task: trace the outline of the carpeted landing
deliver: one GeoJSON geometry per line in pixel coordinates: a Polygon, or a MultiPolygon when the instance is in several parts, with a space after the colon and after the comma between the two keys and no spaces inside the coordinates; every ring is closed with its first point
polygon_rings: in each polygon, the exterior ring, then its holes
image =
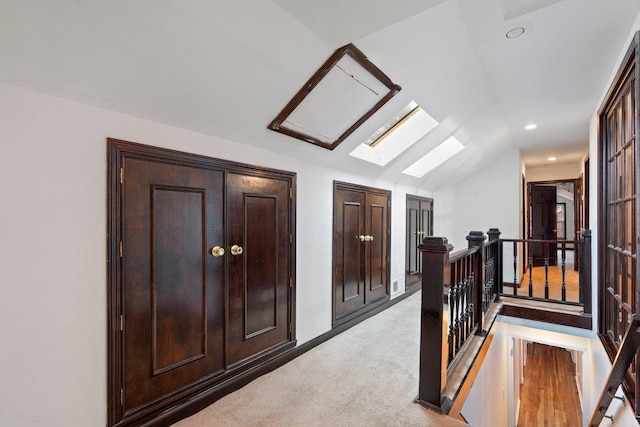
{"type": "Polygon", "coordinates": [[[414,295],[309,351],[278,369],[255,380],[239,390],[221,399],[193,416],[174,424],[179,427],[244,426],[418,426],[451,427],[467,425],[431,411],[414,402],[417,395],[418,384],[420,296],[419,292],[414,295]]]}

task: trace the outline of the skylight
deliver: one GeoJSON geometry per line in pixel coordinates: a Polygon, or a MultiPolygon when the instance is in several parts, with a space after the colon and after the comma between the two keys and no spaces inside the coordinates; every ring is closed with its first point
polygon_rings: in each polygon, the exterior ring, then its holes
{"type": "Polygon", "coordinates": [[[384,166],[423,137],[437,126],[438,122],[414,102],[412,101],[383,126],[371,135],[368,139],[353,150],[350,155],[379,165],[384,166]]]}
{"type": "Polygon", "coordinates": [[[461,151],[464,147],[455,137],[450,137],[403,171],[403,173],[419,178],[423,177],[426,174],[437,167],[456,154],[461,151]]]}

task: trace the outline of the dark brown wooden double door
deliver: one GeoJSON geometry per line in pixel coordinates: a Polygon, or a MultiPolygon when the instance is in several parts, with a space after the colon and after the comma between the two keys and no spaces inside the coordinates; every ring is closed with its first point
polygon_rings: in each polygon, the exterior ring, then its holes
{"type": "Polygon", "coordinates": [[[342,182],[334,182],[334,221],[333,266],[334,326],[344,322],[358,315],[368,308],[388,299],[389,287],[390,199],[392,195],[389,191],[364,187],[342,182]]]}
{"type": "Polygon", "coordinates": [[[421,256],[418,246],[426,236],[433,236],[433,199],[407,195],[406,218],[406,264],[405,289],[411,285],[420,281],[423,273],[421,256]]]}
{"type": "Polygon", "coordinates": [[[121,369],[122,381],[112,377],[112,391],[119,395],[110,410],[114,422],[124,418],[134,424],[153,408],[160,410],[172,402],[207,385],[214,386],[217,378],[224,378],[256,359],[258,355],[275,351],[293,343],[292,316],[292,226],[291,215],[293,175],[284,173],[251,173],[234,164],[227,169],[216,161],[118,141],[110,141],[110,148],[118,163],[120,185],[112,202],[119,202],[119,212],[114,212],[121,231],[118,243],[119,280],[113,280],[110,311],[117,330],[112,332],[112,375],[121,369]]]}

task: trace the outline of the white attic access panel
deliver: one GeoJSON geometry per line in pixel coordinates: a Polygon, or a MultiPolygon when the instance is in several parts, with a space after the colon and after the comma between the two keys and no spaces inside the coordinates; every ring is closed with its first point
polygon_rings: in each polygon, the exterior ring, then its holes
{"type": "Polygon", "coordinates": [[[268,128],[319,146],[332,150],[400,90],[400,86],[396,85],[380,70],[368,60],[364,54],[353,45],[349,44],[337,50],[305,84],[271,123],[268,128]]]}

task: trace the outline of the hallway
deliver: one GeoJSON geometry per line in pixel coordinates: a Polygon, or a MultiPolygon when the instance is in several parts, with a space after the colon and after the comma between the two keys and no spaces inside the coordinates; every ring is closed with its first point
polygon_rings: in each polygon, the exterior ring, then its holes
{"type": "Polygon", "coordinates": [[[575,373],[576,369],[569,352],[561,348],[530,342],[527,346],[527,363],[524,369],[524,381],[521,387],[521,400],[517,427],[537,427],[550,426],[578,427],[582,425],[582,412],[576,384],[575,373]]]}
{"type": "MultiPolygon", "coordinates": [[[[415,403],[418,387],[419,338],[421,293],[417,292],[408,298],[310,350],[282,367],[255,380],[239,390],[224,397],[198,413],[175,424],[176,427],[207,427],[215,424],[231,427],[261,426],[265,427],[294,426],[406,426],[460,427],[466,424],[434,412],[415,403]]],[[[569,352],[561,348],[531,342],[527,344],[527,362],[524,368],[524,382],[521,388],[518,427],[562,426],[569,427],[582,425],[582,416],[575,378],[576,369],[569,352]]],[[[499,362],[496,366],[506,366],[499,362]]]]}
{"type": "Polygon", "coordinates": [[[218,425],[227,427],[238,426],[406,426],[458,427],[465,424],[427,409],[414,402],[418,391],[419,336],[421,293],[417,292],[405,300],[374,316],[316,347],[278,369],[259,378],[237,391],[219,400],[195,415],[174,425],[181,427],[200,427],[218,425]]]}

